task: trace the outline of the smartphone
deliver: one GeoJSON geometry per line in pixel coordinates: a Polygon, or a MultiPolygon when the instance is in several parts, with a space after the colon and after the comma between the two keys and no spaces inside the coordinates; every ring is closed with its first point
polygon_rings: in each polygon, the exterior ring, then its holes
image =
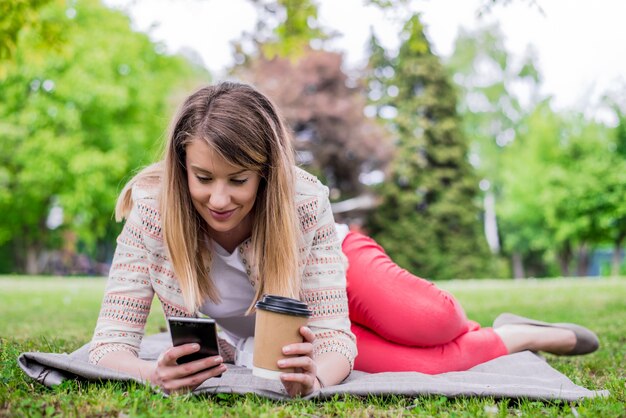
{"type": "Polygon", "coordinates": [[[168,317],[170,333],[174,347],[189,343],[196,343],[200,345],[200,351],[178,358],[177,363],[181,364],[208,357],[219,355],[219,351],[216,325],[214,320],[205,318],[168,317]]]}

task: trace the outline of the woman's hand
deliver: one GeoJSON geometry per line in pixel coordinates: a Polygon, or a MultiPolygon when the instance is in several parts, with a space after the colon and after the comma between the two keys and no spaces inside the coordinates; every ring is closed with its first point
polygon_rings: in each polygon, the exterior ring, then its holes
{"type": "Polygon", "coordinates": [[[278,360],[278,367],[282,369],[287,368],[295,368],[295,373],[283,373],[280,377],[283,384],[286,390],[291,397],[300,396],[305,396],[315,391],[321,389],[317,377],[317,366],[315,362],[312,358],[313,348],[313,343],[315,336],[311,330],[307,326],[300,327],[300,332],[306,342],[291,344],[282,348],[285,355],[296,355],[296,357],[278,360]]]}
{"type": "Polygon", "coordinates": [[[197,344],[185,344],[179,346],[170,348],[161,354],[158,359],[149,379],[151,383],[158,386],[166,393],[191,391],[208,379],[219,375],[227,370],[220,356],[213,356],[179,365],[176,363],[177,359],[183,356],[197,352],[201,347],[197,344]]]}

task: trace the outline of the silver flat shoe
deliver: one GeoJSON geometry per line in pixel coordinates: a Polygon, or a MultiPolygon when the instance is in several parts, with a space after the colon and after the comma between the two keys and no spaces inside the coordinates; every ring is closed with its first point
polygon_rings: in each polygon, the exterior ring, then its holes
{"type": "Polygon", "coordinates": [[[569,323],[548,323],[527,318],[510,313],[502,313],[493,321],[493,329],[498,328],[504,325],[529,325],[545,327],[566,329],[574,332],[576,339],[576,343],[574,347],[570,352],[562,354],[570,356],[588,354],[596,351],[599,347],[599,340],[596,334],[590,330],[580,325],[569,323]]]}

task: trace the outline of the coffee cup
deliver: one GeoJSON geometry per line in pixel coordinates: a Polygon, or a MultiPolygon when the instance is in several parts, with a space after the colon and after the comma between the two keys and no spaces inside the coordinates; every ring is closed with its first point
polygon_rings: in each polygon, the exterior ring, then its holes
{"type": "Polygon", "coordinates": [[[291,373],[295,370],[291,368],[281,369],[277,366],[278,360],[291,357],[283,354],[282,350],[285,345],[302,342],[303,338],[300,332],[300,327],[307,325],[310,312],[306,304],[298,300],[274,295],[265,295],[256,304],[253,363],[253,375],[277,381],[281,373],[291,373]]]}

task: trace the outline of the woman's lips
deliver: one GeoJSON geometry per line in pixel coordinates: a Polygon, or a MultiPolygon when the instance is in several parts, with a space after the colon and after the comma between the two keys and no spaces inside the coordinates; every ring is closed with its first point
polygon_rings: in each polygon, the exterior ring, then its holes
{"type": "Polygon", "coordinates": [[[224,221],[229,219],[234,213],[236,209],[231,210],[227,211],[216,211],[209,209],[209,213],[210,212],[212,217],[217,220],[220,221],[224,221]]]}

